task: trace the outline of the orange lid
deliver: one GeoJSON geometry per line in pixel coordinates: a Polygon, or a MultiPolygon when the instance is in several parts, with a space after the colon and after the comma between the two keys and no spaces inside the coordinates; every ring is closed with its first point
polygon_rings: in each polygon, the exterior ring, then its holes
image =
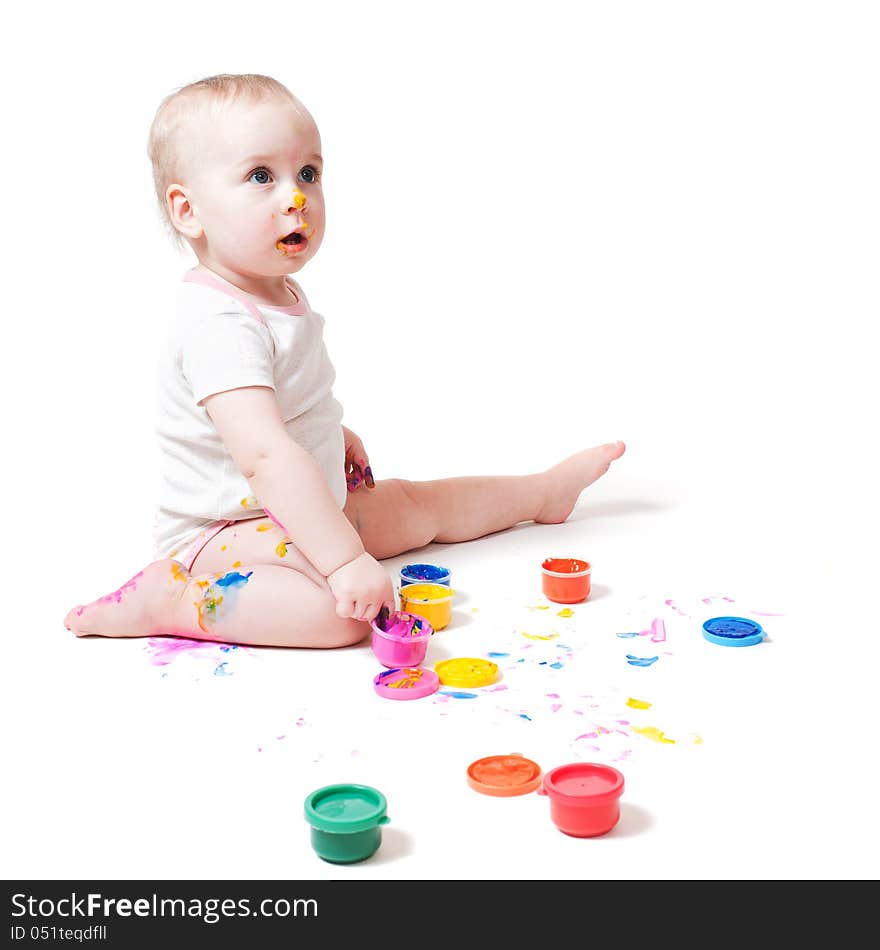
{"type": "Polygon", "coordinates": [[[541,769],[535,762],[517,753],[507,755],[500,755],[485,757],[471,763],[467,770],[468,783],[473,789],[484,794],[502,797],[514,796],[528,793],[535,790],[541,783],[541,769]]]}

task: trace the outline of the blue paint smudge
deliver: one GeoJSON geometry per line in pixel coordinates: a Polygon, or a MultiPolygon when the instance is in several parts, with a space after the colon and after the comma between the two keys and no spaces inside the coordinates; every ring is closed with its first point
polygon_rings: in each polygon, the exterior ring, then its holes
{"type": "Polygon", "coordinates": [[[245,574],[235,571],[230,571],[213,581],[203,594],[202,601],[198,606],[199,624],[202,629],[207,631],[206,624],[214,624],[218,618],[224,615],[233,608],[241,589],[246,585],[253,572],[245,574]]]}
{"type": "Polygon", "coordinates": [[[511,655],[505,652],[489,652],[487,657],[506,657],[511,655]]]}
{"type": "Polygon", "coordinates": [[[439,692],[444,695],[459,699],[470,699],[477,698],[479,694],[465,691],[458,691],[440,690],[439,692]]]}
{"type": "Polygon", "coordinates": [[[532,722],[531,717],[524,713],[519,713],[519,717],[532,722]]]}
{"type": "Polygon", "coordinates": [[[615,635],[620,638],[634,638],[639,636],[639,633],[635,632],[619,632],[615,635]]]}
{"type": "Polygon", "coordinates": [[[550,664],[551,668],[558,669],[559,669],[563,668],[563,664],[559,661],[550,664]]]}
{"type": "Polygon", "coordinates": [[[235,675],[225,669],[227,665],[227,661],[224,661],[217,666],[213,671],[215,676],[224,676],[235,675]]]}
{"type": "Polygon", "coordinates": [[[630,665],[644,667],[650,666],[660,658],[658,656],[643,658],[627,655],[627,660],[630,665]]]}
{"type": "Polygon", "coordinates": [[[245,574],[235,571],[231,571],[215,581],[212,586],[227,588],[240,587],[246,584],[253,572],[251,571],[245,574]]]}

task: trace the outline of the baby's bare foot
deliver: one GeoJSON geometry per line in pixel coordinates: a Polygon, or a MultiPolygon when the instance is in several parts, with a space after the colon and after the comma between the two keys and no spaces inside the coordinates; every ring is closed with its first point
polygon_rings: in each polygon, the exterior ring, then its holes
{"type": "Polygon", "coordinates": [[[117,590],[85,606],[78,606],[69,611],[64,621],[65,626],[79,636],[136,637],[157,635],[163,632],[163,624],[171,612],[170,607],[191,577],[178,562],[171,559],[162,559],[147,566],[117,590]]]}
{"type": "Polygon", "coordinates": [[[543,473],[545,484],[545,502],[534,520],[539,523],[560,523],[565,521],[573,509],[582,491],[606,473],[612,462],[622,456],[626,448],[622,441],[592,447],[575,454],[543,473]]]}

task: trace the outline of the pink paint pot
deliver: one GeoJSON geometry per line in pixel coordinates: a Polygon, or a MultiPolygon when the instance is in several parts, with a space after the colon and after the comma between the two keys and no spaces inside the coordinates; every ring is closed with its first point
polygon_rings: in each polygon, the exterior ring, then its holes
{"type": "Polygon", "coordinates": [[[619,801],[624,788],[624,776],[617,769],[603,764],[582,762],[562,765],[551,770],[544,775],[539,793],[549,797],[551,820],[561,832],[574,837],[594,837],[608,833],[619,821],[619,801]]]}
{"type": "Polygon", "coordinates": [[[591,590],[591,566],[588,562],[573,558],[546,558],[542,564],[542,591],[548,599],[558,603],[568,604],[582,602],[589,598],[591,590]]]}
{"type": "Polygon", "coordinates": [[[372,630],[372,639],[371,644],[374,655],[382,665],[390,669],[404,667],[417,667],[424,661],[427,651],[428,641],[433,631],[431,624],[421,616],[403,611],[394,611],[378,615],[371,624],[372,630]]]}

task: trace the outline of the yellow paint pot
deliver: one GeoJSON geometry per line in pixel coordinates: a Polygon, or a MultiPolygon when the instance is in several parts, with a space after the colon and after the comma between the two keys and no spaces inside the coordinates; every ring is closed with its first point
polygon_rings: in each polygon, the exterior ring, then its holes
{"type": "Polygon", "coordinates": [[[417,583],[402,586],[400,590],[401,610],[419,615],[428,621],[435,631],[439,630],[448,625],[451,619],[452,601],[455,592],[451,588],[441,584],[429,583],[417,583]]]}

